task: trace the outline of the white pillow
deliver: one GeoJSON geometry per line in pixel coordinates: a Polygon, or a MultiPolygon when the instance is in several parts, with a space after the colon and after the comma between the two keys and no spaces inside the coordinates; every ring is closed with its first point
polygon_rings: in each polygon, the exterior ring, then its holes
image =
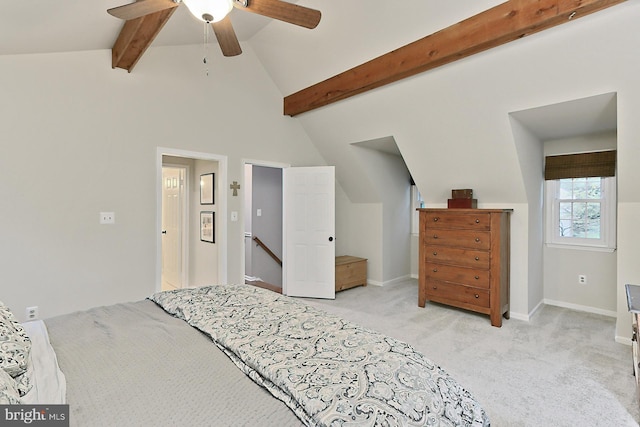
{"type": "Polygon", "coordinates": [[[19,394],[16,385],[15,380],[7,373],[4,370],[0,369],[0,405],[11,404],[19,404],[21,403],[19,394]]]}
{"type": "Polygon", "coordinates": [[[20,388],[20,383],[18,383],[18,388],[23,404],[62,404],[66,403],[66,379],[59,367],[56,354],[50,343],[47,329],[45,323],[41,320],[25,322],[23,325],[32,342],[32,344],[27,373],[15,378],[16,381],[21,378],[30,380],[27,386],[30,389],[25,395],[20,388]]]}
{"type": "Polygon", "coordinates": [[[31,348],[31,341],[21,324],[17,320],[11,311],[0,300],[0,368],[13,377],[15,377],[23,373],[27,370],[27,365],[31,348]]]}

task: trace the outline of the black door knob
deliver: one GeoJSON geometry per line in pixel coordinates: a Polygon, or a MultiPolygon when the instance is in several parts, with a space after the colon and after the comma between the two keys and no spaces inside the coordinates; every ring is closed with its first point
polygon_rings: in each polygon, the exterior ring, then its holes
{"type": "Polygon", "coordinates": [[[333,237],[329,237],[328,241],[329,240],[331,242],[334,240],[333,237]]]}

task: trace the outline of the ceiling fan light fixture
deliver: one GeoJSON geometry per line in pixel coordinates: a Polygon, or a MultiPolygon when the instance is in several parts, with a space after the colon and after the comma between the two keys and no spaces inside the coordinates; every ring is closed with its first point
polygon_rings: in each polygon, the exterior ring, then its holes
{"type": "Polygon", "coordinates": [[[207,22],[217,22],[225,18],[229,12],[233,9],[233,0],[183,0],[183,2],[187,7],[193,16],[202,21],[207,22]]]}

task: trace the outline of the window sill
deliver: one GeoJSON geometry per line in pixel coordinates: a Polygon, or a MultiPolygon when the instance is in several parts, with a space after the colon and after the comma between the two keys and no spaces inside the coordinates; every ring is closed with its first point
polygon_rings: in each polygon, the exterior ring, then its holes
{"type": "Polygon", "coordinates": [[[546,246],[550,248],[562,249],[573,250],[592,251],[599,252],[605,252],[612,253],[616,251],[616,248],[601,246],[583,245],[569,244],[549,243],[545,243],[546,246]]]}

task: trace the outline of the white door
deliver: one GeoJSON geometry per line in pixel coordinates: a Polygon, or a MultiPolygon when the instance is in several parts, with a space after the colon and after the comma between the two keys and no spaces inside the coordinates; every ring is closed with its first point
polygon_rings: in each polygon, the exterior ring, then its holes
{"type": "Polygon", "coordinates": [[[325,167],[293,167],[283,169],[283,203],[284,207],[283,218],[284,249],[283,264],[283,294],[291,296],[334,299],[335,294],[335,170],[333,166],[325,167]]]}
{"type": "Polygon", "coordinates": [[[163,167],[162,172],[163,181],[162,200],[162,289],[166,290],[182,288],[182,238],[184,170],[183,168],[163,167]]]}

